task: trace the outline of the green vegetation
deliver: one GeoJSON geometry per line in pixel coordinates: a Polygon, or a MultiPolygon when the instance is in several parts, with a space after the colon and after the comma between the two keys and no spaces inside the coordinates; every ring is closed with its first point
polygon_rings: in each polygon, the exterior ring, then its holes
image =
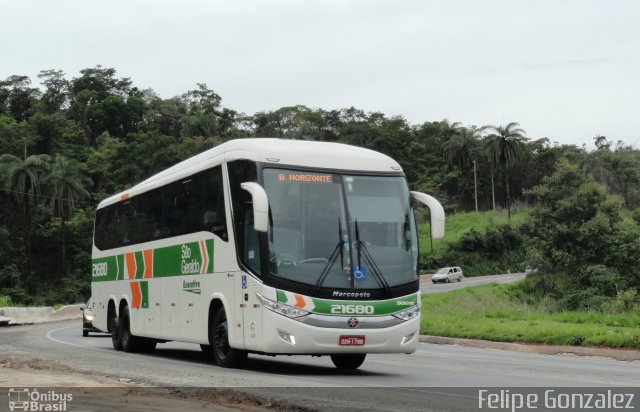
{"type": "Polygon", "coordinates": [[[8,296],[0,296],[0,307],[8,307],[13,306],[13,304],[12,299],[8,296]]]}
{"type": "Polygon", "coordinates": [[[512,211],[510,226],[507,211],[465,212],[447,216],[444,239],[434,239],[433,244],[433,253],[430,248],[429,227],[428,223],[420,225],[421,269],[424,273],[433,273],[438,267],[453,266],[461,266],[466,276],[472,276],[519,272],[524,270],[525,253],[524,248],[524,242],[518,231],[519,226],[527,219],[528,213],[526,209],[512,211]]]}
{"type": "MultiPolygon", "coordinates": [[[[537,262],[549,275],[559,268],[538,240],[547,235],[519,229],[529,218],[527,213],[517,212],[517,205],[534,205],[545,200],[533,189],[552,173],[560,159],[565,159],[602,186],[601,194],[620,196],[619,206],[629,213],[624,224],[640,221],[640,151],[597,135],[595,139],[597,150],[590,152],[577,146],[552,144],[547,138],[529,138],[515,121],[502,126],[467,126],[446,120],[411,124],[404,118],[350,107],[338,109],[314,109],[298,105],[244,115],[222,105],[222,97],[202,83],[180,95],[163,99],[151,89],[140,89],[128,78],[117,76],[115,69],[98,66],[81,70],[75,77],[68,78],[61,70],[43,70],[38,76],[42,88],[32,87],[30,77],[15,74],[0,81],[0,267],[0,296],[9,296],[14,304],[43,305],[81,301],[88,296],[94,208],[101,199],[128,187],[169,166],[230,139],[254,136],[346,143],[385,153],[401,163],[411,189],[432,194],[442,202],[449,216],[447,238],[434,244],[433,254],[427,236],[422,238],[421,271],[447,265],[461,265],[468,276],[522,270],[523,261],[537,262]],[[476,226],[469,211],[475,209],[474,168],[477,176],[477,203],[486,218],[476,226]],[[502,216],[501,207],[507,210],[506,223],[502,216]]],[[[599,296],[598,284],[608,288],[614,278],[615,289],[604,292],[603,305],[618,293],[638,288],[637,270],[630,275],[621,269],[624,262],[638,262],[621,256],[638,252],[631,238],[638,235],[630,228],[625,232],[617,229],[607,234],[607,247],[619,252],[605,263],[588,259],[577,273],[582,278],[593,275],[608,282],[579,282],[580,287],[587,286],[592,296],[599,296]]],[[[573,220],[582,230],[602,229],[601,223],[617,221],[603,208],[584,225],[573,220]]],[[[570,251],[575,238],[569,237],[565,246],[555,241],[550,243],[570,251]]],[[[575,294],[566,302],[596,301],[575,294]]],[[[545,297],[546,289],[532,286],[531,291],[545,297]]],[[[538,286],[554,279],[544,278],[538,286]]],[[[562,229],[562,222],[553,225],[562,229]]]]}
{"type": "Polygon", "coordinates": [[[536,207],[532,209],[529,220],[522,225],[522,231],[528,240],[530,259],[541,270],[526,279],[525,289],[532,298],[553,298],[563,309],[600,309],[610,305],[612,301],[622,294],[637,297],[640,289],[640,227],[634,222],[623,222],[621,197],[608,195],[605,188],[586,175],[575,165],[564,160],[559,162],[554,174],[543,179],[543,183],[530,191],[538,201],[536,207]]]}
{"type": "MultiPolygon", "coordinates": [[[[422,299],[421,333],[440,336],[481,339],[494,341],[538,343],[568,345],[620,347],[640,349],[640,305],[636,305],[622,312],[613,307],[608,311],[563,311],[554,300],[548,298],[533,302],[528,299],[522,283],[507,285],[494,284],[472,287],[446,293],[425,295],[422,299]]],[[[624,296],[616,303],[623,304],[624,296]]]]}
{"type": "MultiPolygon", "coordinates": [[[[445,236],[443,239],[433,239],[433,246],[434,252],[446,249],[447,247],[457,243],[462,239],[463,235],[472,230],[479,232],[485,232],[487,229],[508,224],[508,218],[507,211],[503,210],[488,210],[490,211],[472,212],[462,212],[451,214],[446,216],[445,236]]],[[[428,222],[419,224],[419,239],[422,251],[430,251],[430,226],[428,222]]],[[[521,225],[526,219],[528,215],[527,209],[512,210],[511,224],[516,227],[521,225]]]]}

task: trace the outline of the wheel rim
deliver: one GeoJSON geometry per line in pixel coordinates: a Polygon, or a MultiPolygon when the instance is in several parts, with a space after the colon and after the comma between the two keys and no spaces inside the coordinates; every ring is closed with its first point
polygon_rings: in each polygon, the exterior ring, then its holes
{"type": "Polygon", "coordinates": [[[218,324],[215,330],[214,347],[219,358],[222,359],[226,358],[229,354],[230,348],[228,341],[227,322],[225,318],[220,324],[218,324]]]}

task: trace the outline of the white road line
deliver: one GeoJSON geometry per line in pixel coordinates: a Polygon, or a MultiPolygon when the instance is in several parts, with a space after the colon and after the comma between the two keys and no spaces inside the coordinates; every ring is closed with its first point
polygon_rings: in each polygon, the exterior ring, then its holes
{"type": "Polygon", "coordinates": [[[52,341],[63,344],[82,348],[89,349],[93,349],[93,348],[86,346],[72,343],[63,341],[53,337],[52,334],[58,331],[77,327],[77,325],[72,326],[65,327],[52,330],[51,330],[46,333],[46,338],[52,341]]]}

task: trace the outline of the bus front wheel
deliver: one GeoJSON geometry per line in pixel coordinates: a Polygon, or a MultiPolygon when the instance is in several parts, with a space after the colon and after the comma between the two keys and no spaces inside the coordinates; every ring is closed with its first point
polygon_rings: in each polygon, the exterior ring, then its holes
{"type": "Polygon", "coordinates": [[[365,360],[366,354],[337,354],[335,355],[331,355],[331,359],[334,364],[338,369],[347,370],[354,370],[358,368],[362,365],[365,360]]]}
{"type": "Polygon", "coordinates": [[[214,316],[213,323],[209,328],[210,340],[215,361],[219,366],[229,368],[238,368],[244,363],[247,357],[247,351],[236,349],[230,347],[228,337],[228,324],[225,311],[223,307],[220,307],[214,316]]]}

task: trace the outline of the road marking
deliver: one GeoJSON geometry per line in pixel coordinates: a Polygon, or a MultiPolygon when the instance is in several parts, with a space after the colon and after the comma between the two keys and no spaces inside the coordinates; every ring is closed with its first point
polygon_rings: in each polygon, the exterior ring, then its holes
{"type": "Polygon", "coordinates": [[[46,338],[52,341],[63,344],[87,349],[92,349],[90,347],[63,341],[53,337],[52,334],[58,331],[77,327],[77,325],[72,326],[65,327],[52,330],[51,330],[46,333],[46,338]]]}

